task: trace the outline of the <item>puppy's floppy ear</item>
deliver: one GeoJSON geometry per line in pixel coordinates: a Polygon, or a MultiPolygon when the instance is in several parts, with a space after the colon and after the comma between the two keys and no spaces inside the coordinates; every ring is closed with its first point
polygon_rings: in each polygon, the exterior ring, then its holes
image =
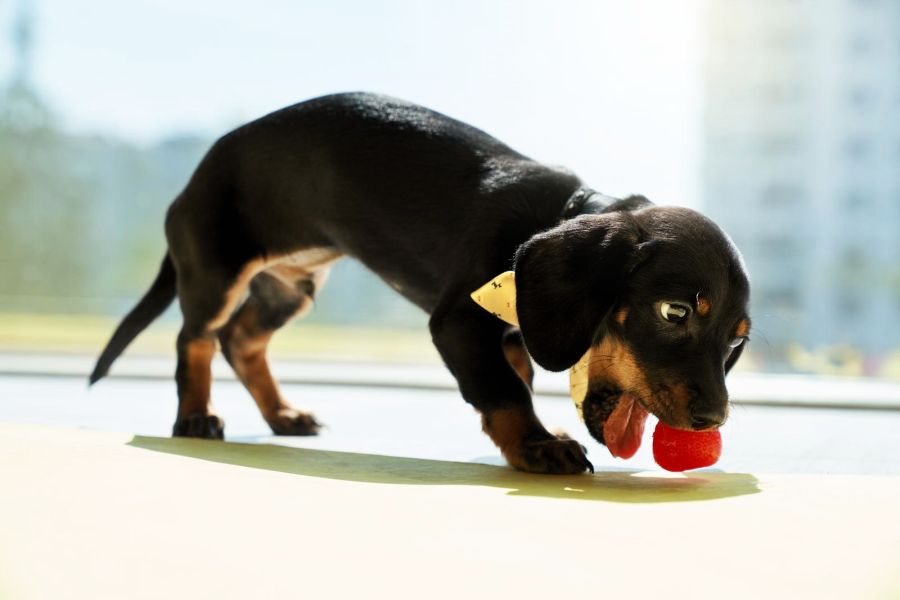
{"type": "Polygon", "coordinates": [[[627,275],[636,263],[638,245],[641,241],[641,232],[631,213],[618,212],[598,215],[583,215],[534,236],[519,248],[514,264],[517,293],[517,307],[519,323],[528,351],[538,364],[551,371],[561,371],[574,365],[589,348],[603,321],[614,305],[627,275]]]}

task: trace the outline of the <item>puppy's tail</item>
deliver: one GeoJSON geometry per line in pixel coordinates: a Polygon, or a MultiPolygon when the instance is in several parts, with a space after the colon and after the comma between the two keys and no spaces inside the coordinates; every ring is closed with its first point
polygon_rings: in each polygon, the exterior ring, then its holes
{"type": "Polygon", "coordinates": [[[89,385],[94,384],[107,374],[112,364],[133,340],[140,333],[170,305],[176,294],[176,272],[170,257],[167,252],[156,278],[150,288],[139,302],[128,314],[119,325],[98,359],[95,367],[89,378],[89,385]]]}

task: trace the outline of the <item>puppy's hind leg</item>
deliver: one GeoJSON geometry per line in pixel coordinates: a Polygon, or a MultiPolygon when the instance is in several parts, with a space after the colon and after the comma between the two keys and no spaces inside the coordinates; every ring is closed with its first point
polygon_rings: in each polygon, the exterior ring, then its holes
{"type": "Polygon", "coordinates": [[[183,325],[177,340],[177,351],[178,359],[175,376],[179,399],[177,419],[173,427],[173,436],[224,439],[224,422],[214,412],[210,396],[211,378],[211,363],[216,347],[216,332],[226,321],[245,294],[249,281],[262,267],[262,261],[251,261],[239,269],[231,271],[211,269],[195,270],[185,266],[179,268],[177,280],[179,299],[184,319],[183,325]]]}
{"type": "Polygon", "coordinates": [[[276,435],[316,435],[321,427],[312,414],[295,408],[282,395],[279,388],[270,371],[266,355],[267,347],[275,331],[295,317],[307,312],[312,305],[314,291],[323,284],[327,271],[323,269],[313,274],[292,272],[276,267],[270,272],[262,272],[252,280],[248,299],[221,330],[219,336],[223,353],[239,378],[255,400],[265,420],[276,435]]]}

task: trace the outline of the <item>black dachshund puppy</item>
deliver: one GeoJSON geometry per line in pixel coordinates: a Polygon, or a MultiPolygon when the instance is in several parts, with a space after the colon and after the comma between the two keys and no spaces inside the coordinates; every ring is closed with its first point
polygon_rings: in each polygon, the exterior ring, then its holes
{"type": "MultiPolygon", "coordinates": [[[[420,106],[384,96],[350,93],[321,97],[277,111],[230,132],[213,145],[169,210],[164,225],[169,247],[153,286],[121,323],[101,355],[89,381],[96,383],[130,342],[178,296],[184,321],[177,342],[178,413],[173,435],[222,439],[224,426],[210,401],[210,365],[217,343],[276,435],[312,435],[320,427],[313,416],[284,400],[266,362],[266,347],[275,330],[307,310],[334,262],[347,255],[358,259],[405,297],[429,314],[432,339],[465,397],[482,415],[484,429],[514,468],[541,473],[578,473],[592,468],[579,442],[551,434],[534,415],[531,398],[532,358],[546,370],[565,370],[585,356],[591,372],[582,408],[590,433],[604,443],[604,421],[626,400],[677,428],[707,429],[722,424],[728,410],[724,376],[738,358],[748,334],[748,279],[736,248],[719,228],[694,210],[659,207],[636,195],[619,201],[588,190],[574,174],[533,161],[477,129],[420,106]],[[520,332],[477,306],[469,294],[500,272],[514,268],[520,332]]],[[[636,425],[627,419],[617,426],[624,431],[636,425]]]]}

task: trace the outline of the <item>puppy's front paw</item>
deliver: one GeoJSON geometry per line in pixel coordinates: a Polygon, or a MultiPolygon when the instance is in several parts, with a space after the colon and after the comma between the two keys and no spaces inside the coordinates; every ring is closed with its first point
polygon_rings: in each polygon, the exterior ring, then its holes
{"type": "Polygon", "coordinates": [[[312,414],[291,408],[284,408],[278,410],[275,414],[266,419],[272,430],[277,435],[308,436],[318,435],[321,425],[312,414]]]}
{"type": "Polygon", "coordinates": [[[216,415],[198,414],[193,414],[188,417],[178,419],[173,427],[173,437],[186,437],[221,440],[224,438],[224,421],[216,415]]]}
{"type": "Polygon", "coordinates": [[[586,456],[586,449],[575,440],[553,436],[530,440],[525,440],[510,451],[503,452],[511,466],[524,471],[546,474],[578,474],[587,471],[594,472],[593,466],[586,456]]]}

